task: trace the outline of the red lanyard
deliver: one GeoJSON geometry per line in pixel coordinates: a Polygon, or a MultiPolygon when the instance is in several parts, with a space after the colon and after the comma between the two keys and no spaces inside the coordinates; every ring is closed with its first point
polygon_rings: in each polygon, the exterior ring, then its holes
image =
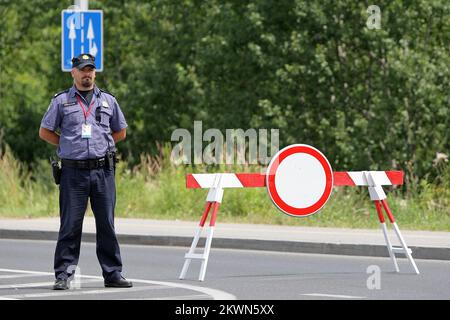
{"type": "Polygon", "coordinates": [[[77,94],[76,96],[77,100],[82,109],[82,110],[84,114],[85,119],[86,121],[92,109],[92,107],[94,103],[94,101],[92,101],[90,106],[88,110],[86,112],[86,110],[83,105],[81,101],[81,100],[77,94]]]}

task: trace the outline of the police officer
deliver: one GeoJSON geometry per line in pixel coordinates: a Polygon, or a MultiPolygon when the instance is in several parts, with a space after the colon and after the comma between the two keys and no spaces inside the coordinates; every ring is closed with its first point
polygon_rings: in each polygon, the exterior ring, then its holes
{"type": "Polygon", "coordinates": [[[95,84],[95,58],[89,54],[82,54],[72,60],[72,76],[75,84],[70,88],[54,95],[49,107],[42,120],[39,132],[40,138],[51,144],[58,146],[57,154],[61,159],[62,169],[60,181],[60,229],[55,253],[54,266],[56,280],[53,289],[64,290],[69,288],[69,282],[78,263],[80,248],[83,220],[89,197],[96,224],[96,253],[102,269],[105,287],[132,287],[132,283],[122,276],[122,264],[119,246],[114,227],[115,189],[114,165],[111,159],[117,142],[125,139],[127,124],[117,101],[113,95],[98,88],[95,84]]]}

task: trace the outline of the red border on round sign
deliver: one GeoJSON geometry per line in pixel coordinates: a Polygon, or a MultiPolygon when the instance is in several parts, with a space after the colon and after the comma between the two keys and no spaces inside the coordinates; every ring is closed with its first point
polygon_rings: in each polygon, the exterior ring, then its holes
{"type": "Polygon", "coordinates": [[[274,204],[284,213],[292,216],[303,217],[311,215],[319,211],[325,204],[328,200],[331,194],[333,185],[333,174],[331,166],[325,156],[317,149],[311,146],[303,144],[295,144],[286,147],[279,151],[273,158],[269,164],[266,175],[266,184],[269,195],[274,204]],[[275,186],[275,174],[281,162],[289,156],[296,153],[306,153],[314,157],[320,162],[325,172],[326,179],[326,183],[324,192],[318,201],[309,207],[303,208],[299,208],[293,207],[284,202],[279,195],[275,186]]]}

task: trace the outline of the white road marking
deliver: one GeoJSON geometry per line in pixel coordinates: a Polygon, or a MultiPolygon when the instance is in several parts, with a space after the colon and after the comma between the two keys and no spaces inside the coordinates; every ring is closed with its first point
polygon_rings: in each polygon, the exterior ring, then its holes
{"type": "Polygon", "coordinates": [[[210,298],[210,296],[202,294],[198,295],[193,295],[175,296],[161,297],[155,298],[151,298],[148,300],[191,300],[206,299],[210,298]]]}
{"type": "MultiPolygon", "coordinates": [[[[0,289],[6,289],[11,288],[9,289],[22,288],[26,288],[43,287],[52,286],[54,285],[54,281],[50,282],[44,282],[30,283],[14,284],[4,285],[0,285],[0,289]]],[[[83,283],[90,282],[98,282],[101,280],[93,279],[86,279],[88,280],[84,280],[83,283]]]]}
{"type": "Polygon", "coordinates": [[[154,281],[134,279],[128,279],[131,281],[145,283],[153,284],[164,285],[172,287],[184,289],[200,292],[210,296],[215,300],[236,300],[237,298],[233,295],[224,291],[216,289],[191,285],[176,283],[167,282],[159,281],[154,281]]]}
{"type": "Polygon", "coordinates": [[[89,295],[96,294],[94,295],[122,292],[120,293],[143,291],[159,289],[169,289],[165,286],[140,286],[142,287],[128,288],[110,288],[94,290],[67,290],[56,292],[50,292],[30,294],[8,295],[4,297],[9,298],[19,299],[30,298],[35,298],[56,297],[60,297],[62,298],[66,296],[83,295],[89,295]]]}
{"type": "Polygon", "coordinates": [[[325,297],[332,298],[349,299],[366,299],[367,297],[356,296],[342,295],[327,294],[315,293],[311,293],[307,294],[301,294],[307,296],[325,297]]]}
{"type": "Polygon", "coordinates": [[[19,278],[32,277],[36,277],[43,276],[45,275],[29,274],[19,274],[15,275],[0,275],[0,279],[8,279],[19,278]]]}
{"type": "Polygon", "coordinates": [[[28,274],[45,275],[54,275],[54,273],[44,272],[36,271],[32,271],[16,269],[8,269],[0,268],[0,272],[6,272],[17,273],[28,274]]]}
{"type": "MultiPolygon", "coordinates": [[[[211,297],[215,300],[236,300],[235,296],[227,292],[216,289],[211,288],[178,283],[169,282],[161,281],[155,281],[139,279],[127,279],[130,281],[137,283],[149,284],[159,286],[164,286],[174,288],[190,290],[202,293],[211,297]]],[[[27,274],[44,275],[50,275],[54,276],[54,273],[50,272],[45,272],[25,270],[13,269],[6,269],[0,268],[0,272],[7,272],[27,274]]],[[[95,276],[83,275],[79,275],[83,279],[94,279],[103,281],[103,277],[95,276]]],[[[55,292],[51,295],[63,295],[66,291],[60,291],[63,293],[55,292]]],[[[119,288],[120,293],[125,293],[128,289],[119,288]]],[[[5,297],[0,297],[0,299],[5,298],[11,298],[15,296],[3,296],[5,297]]],[[[117,290],[109,288],[109,292],[115,291],[117,290]]]]}
{"type": "Polygon", "coordinates": [[[193,300],[208,299],[212,298],[208,295],[202,294],[197,294],[192,295],[172,296],[161,297],[153,298],[139,298],[121,299],[122,300],[193,300]]]}

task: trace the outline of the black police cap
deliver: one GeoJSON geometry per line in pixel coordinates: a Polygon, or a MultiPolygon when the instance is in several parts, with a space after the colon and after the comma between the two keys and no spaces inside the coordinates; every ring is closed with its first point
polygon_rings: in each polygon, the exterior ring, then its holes
{"type": "Polygon", "coordinates": [[[78,56],[73,58],[72,61],[72,67],[75,68],[81,69],[85,67],[86,66],[93,66],[91,67],[95,68],[95,57],[90,54],[87,53],[83,53],[78,56]]]}

